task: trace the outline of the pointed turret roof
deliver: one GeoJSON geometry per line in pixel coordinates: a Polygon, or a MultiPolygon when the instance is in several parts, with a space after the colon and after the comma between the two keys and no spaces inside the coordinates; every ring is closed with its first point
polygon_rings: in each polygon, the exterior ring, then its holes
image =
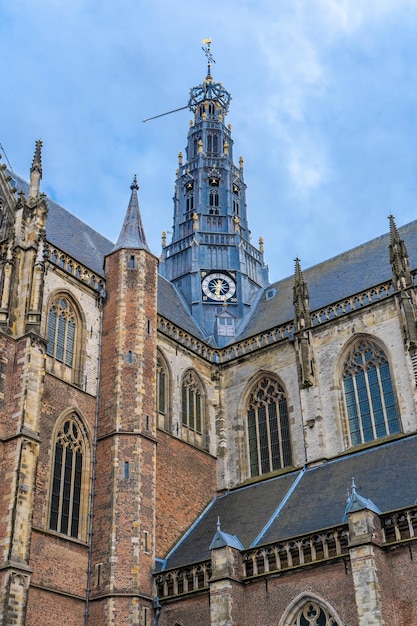
{"type": "Polygon", "coordinates": [[[369,510],[381,515],[381,510],[376,506],[372,500],[364,497],[359,494],[356,488],[354,478],[352,478],[352,484],[350,496],[349,496],[344,515],[343,520],[345,522],[348,518],[348,514],[354,512],[362,510],[369,510]]]}
{"type": "Polygon", "coordinates": [[[129,204],[121,231],[118,239],[112,251],[113,252],[122,248],[135,249],[143,249],[149,251],[149,248],[146,239],[140,211],[137,192],[139,188],[136,175],[135,174],[131,187],[132,192],[129,204]]]}
{"type": "Polygon", "coordinates": [[[234,548],[238,550],[244,550],[244,547],[236,535],[232,535],[221,530],[220,521],[218,517],[217,525],[217,529],[213,539],[210,545],[209,550],[221,548],[227,546],[234,548]]]}

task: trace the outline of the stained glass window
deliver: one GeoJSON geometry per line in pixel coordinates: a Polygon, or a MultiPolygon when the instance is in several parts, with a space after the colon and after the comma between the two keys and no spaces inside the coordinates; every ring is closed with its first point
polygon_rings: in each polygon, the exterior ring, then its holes
{"type": "Polygon", "coordinates": [[[75,538],[79,538],[80,532],[80,517],[83,467],[85,452],[85,438],[78,423],[73,419],[67,419],[59,430],[55,442],[55,447],[49,525],[50,529],[75,538]]]}
{"type": "Polygon", "coordinates": [[[400,432],[400,426],[389,364],[383,349],[376,343],[367,339],[362,339],[354,344],[344,364],[343,377],[344,393],[348,419],[350,442],[352,446],[357,445],[392,434],[400,432]]]}
{"type": "Polygon", "coordinates": [[[250,396],[247,417],[248,437],[249,457],[251,476],[255,476],[271,472],[292,465],[292,459],[287,402],[284,390],[277,380],[264,376],[259,382],[250,396]]]}
{"type": "Polygon", "coordinates": [[[182,389],[182,425],[198,433],[202,433],[202,411],[201,388],[195,376],[192,372],[189,372],[183,380],[182,389]]]}
{"type": "Polygon", "coordinates": [[[75,347],[76,323],[76,317],[74,308],[66,297],[60,296],[54,299],[48,313],[47,342],[47,354],[68,366],[73,367],[75,347]]]}

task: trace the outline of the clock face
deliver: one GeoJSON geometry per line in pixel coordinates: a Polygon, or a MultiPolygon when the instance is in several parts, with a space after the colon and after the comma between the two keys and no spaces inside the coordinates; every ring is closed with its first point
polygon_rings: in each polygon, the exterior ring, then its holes
{"type": "Polygon", "coordinates": [[[236,285],[233,279],[227,274],[219,272],[214,272],[205,276],[202,282],[203,299],[212,301],[213,302],[224,302],[233,299],[232,301],[236,302],[236,298],[233,298],[236,292],[236,285]]]}

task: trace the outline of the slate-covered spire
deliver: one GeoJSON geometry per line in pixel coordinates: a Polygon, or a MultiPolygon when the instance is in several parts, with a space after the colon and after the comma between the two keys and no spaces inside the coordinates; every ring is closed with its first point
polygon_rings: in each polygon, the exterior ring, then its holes
{"type": "Polygon", "coordinates": [[[294,306],[295,322],[297,330],[302,330],[305,328],[309,328],[311,324],[310,319],[310,314],[309,295],[307,285],[304,279],[299,258],[295,258],[295,275],[293,293],[293,302],[294,306]]]}
{"type": "Polygon", "coordinates": [[[36,146],[34,156],[30,172],[30,185],[28,197],[31,198],[37,198],[39,194],[40,188],[40,182],[42,178],[42,141],[37,139],[36,146]]]}
{"type": "Polygon", "coordinates": [[[141,216],[137,192],[139,188],[136,175],[135,174],[131,187],[131,197],[122,228],[118,239],[113,251],[123,248],[134,249],[144,249],[149,251],[149,248],[146,239],[141,216]]]}
{"type": "Polygon", "coordinates": [[[395,223],[394,216],[390,214],[389,218],[390,224],[390,258],[395,286],[399,290],[406,288],[413,285],[413,280],[411,274],[408,253],[403,239],[401,239],[395,223]]]}
{"type": "Polygon", "coordinates": [[[189,107],[193,114],[188,133],[185,155],[180,152],[176,174],[174,201],[174,216],[171,242],[164,242],[161,258],[160,271],[181,293],[194,319],[205,335],[222,345],[231,340],[240,321],[249,313],[257,292],[268,284],[268,269],[264,261],[263,251],[252,245],[247,213],[246,192],[243,169],[243,159],[239,159],[239,166],[235,165],[233,157],[233,141],[230,124],[225,123],[232,95],[212,75],[213,59],[210,47],[211,40],[203,40],[203,49],[208,59],[207,74],[202,82],[190,90],[189,107]],[[236,320],[236,326],[222,324],[226,319],[218,317],[218,307],[226,303],[229,311],[236,320]]]}

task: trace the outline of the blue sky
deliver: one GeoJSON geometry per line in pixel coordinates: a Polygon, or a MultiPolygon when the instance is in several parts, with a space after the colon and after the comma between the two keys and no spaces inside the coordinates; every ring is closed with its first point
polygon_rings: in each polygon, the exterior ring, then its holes
{"type": "Polygon", "coordinates": [[[249,220],[254,244],[263,235],[271,281],[292,274],[296,255],[305,268],[388,231],[388,214],[393,213],[399,226],[417,218],[417,2],[413,0],[218,0],[200,4],[186,0],[16,0],[0,0],[0,33],[2,45],[2,80],[0,140],[15,171],[27,179],[37,138],[44,140],[42,189],[53,199],[112,240],[117,239],[128,203],[133,175],[138,175],[140,204],[148,242],[153,252],[159,256],[162,230],[171,230],[173,207],[172,200],[178,151],[184,151],[191,113],[186,110],[145,123],[141,120],[187,104],[189,88],[203,82],[207,61],[201,49],[202,39],[211,37],[215,62],[211,71],[233,96],[227,122],[232,124],[235,161],[244,156],[249,220]]]}

